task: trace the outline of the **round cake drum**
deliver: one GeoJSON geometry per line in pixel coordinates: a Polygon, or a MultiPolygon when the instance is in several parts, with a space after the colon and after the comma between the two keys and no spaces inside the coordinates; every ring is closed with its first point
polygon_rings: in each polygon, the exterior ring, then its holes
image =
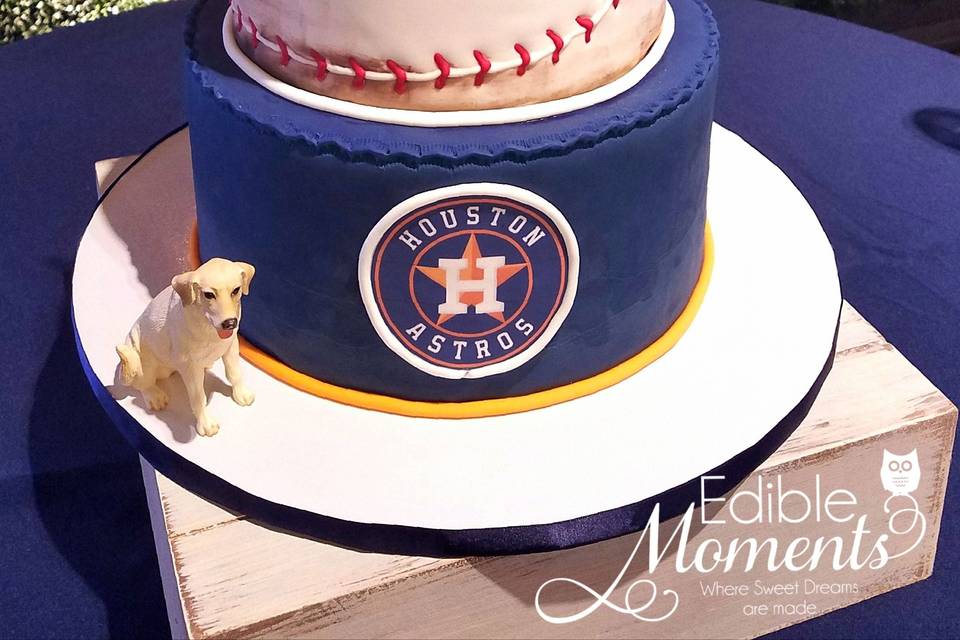
{"type": "Polygon", "coordinates": [[[635,375],[594,395],[537,410],[492,418],[451,420],[412,418],[351,407],[300,392],[245,363],[248,384],[258,392],[255,405],[242,408],[233,403],[219,363],[207,377],[210,408],[223,426],[214,438],[200,438],[195,433],[182,384],[175,376],[163,383],[172,397],[168,409],[148,413],[139,398],[116,382],[118,360],[114,349],[151,298],[169,284],[172,275],[188,269],[195,210],[187,132],[174,133],[139,158],[106,192],[80,244],[73,280],[74,322],[83,366],[101,404],[126,437],[157,470],[199,495],[269,526],[365,550],[435,556],[516,553],[560,549],[642,530],[655,503],[664,519],[699,501],[700,475],[723,475],[728,490],[745,478],[789,436],[806,414],[831,364],[842,300],[833,252],[814,214],[790,181],[770,162],[734,134],[714,126],[707,210],[714,240],[715,264],[706,297],[690,328],[668,353],[635,375]]]}

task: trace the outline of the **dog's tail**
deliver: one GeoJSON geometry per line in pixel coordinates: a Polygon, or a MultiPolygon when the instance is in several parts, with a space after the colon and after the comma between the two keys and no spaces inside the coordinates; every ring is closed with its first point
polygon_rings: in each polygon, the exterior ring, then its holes
{"type": "Polygon", "coordinates": [[[143,368],[138,347],[138,341],[132,331],[126,342],[117,346],[116,351],[120,359],[120,378],[123,385],[130,386],[135,380],[143,375],[143,368]]]}

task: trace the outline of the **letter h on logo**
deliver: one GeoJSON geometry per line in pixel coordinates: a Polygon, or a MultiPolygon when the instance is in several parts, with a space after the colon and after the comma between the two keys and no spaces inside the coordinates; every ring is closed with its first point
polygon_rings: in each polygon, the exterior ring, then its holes
{"type": "Polygon", "coordinates": [[[448,315],[457,315],[467,313],[468,305],[461,302],[460,297],[461,293],[472,292],[482,292],[482,301],[474,306],[477,313],[496,313],[504,311],[504,304],[497,300],[498,280],[498,270],[505,265],[505,256],[488,256],[475,259],[476,267],[482,270],[483,274],[482,280],[460,280],[461,271],[469,267],[467,258],[441,258],[438,262],[438,266],[446,272],[446,301],[438,306],[438,313],[448,315]]]}

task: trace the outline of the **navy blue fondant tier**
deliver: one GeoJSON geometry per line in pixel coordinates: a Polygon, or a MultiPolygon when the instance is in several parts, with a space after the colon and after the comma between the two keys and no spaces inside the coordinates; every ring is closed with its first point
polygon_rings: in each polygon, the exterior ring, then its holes
{"type": "MultiPolygon", "coordinates": [[[[228,58],[220,36],[226,1],[200,0],[188,24],[187,96],[202,258],[222,256],[254,263],[258,271],[244,308],[243,333],[247,339],[296,370],[340,386],[417,400],[460,401],[521,395],[590,377],[634,356],[663,334],[686,306],[702,268],[709,145],[717,77],[718,35],[710,12],[699,0],[672,0],[676,31],[662,59],[638,85],[610,101],[560,116],[524,123],[433,129],[368,122],[310,109],[284,100],[252,81],[228,58]],[[424,192],[472,183],[508,184],[539,196],[561,213],[577,241],[549,245],[560,226],[543,214],[544,241],[534,247],[526,235],[543,210],[524,201],[483,200],[483,189],[469,196],[507,210],[504,223],[523,215],[532,221],[503,254],[513,280],[501,285],[508,305],[501,315],[472,310],[462,318],[435,317],[422,336],[404,324],[394,333],[431,361],[427,340],[439,330],[472,336],[474,317],[515,330],[525,326],[511,315],[511,304],[523,298],[536,272],[539,295],[549,302],[531,311],[531,323],[550,320],[550,297],[577,282],[572,304],[550,339],[522,364],[488,376],[451,379],[414,366],[381,338],[372,319],[377,313],[410,315],[409,298],[430,297],[430,280],[443,285],[430,235],[419,232],[424,254],[385,253],[385,264],[400,265],[374,283],[390,290],[376,296],[379,311],[363,304],[357,264],[367,236],[399,204],[424,192]],[[566,281],[560,274],[578,253],[579,265],[566,281]]],[[[467,256],[469,238],[476,236],[480,256],[511,240],[489,227],[450,239],[448,258],[467,256]]],[[[464,356],[496,359],[498,346],[491,333],[489,356],[471,343],[464,356]]],[[[525,348],[518,333],[500,341],[518,353],[525,348]]],[[[401,238],[404,230],[386,227],[384,238],[401,238]]],[[[442,362],[455,368],[454,355],[438,355],[442,362]]],[[[466,208],[453,214],[465,225],[466,208]]]]}

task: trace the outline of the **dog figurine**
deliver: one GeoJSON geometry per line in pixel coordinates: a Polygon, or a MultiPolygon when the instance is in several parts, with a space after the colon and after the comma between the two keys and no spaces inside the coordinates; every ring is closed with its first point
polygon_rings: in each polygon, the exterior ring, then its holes
{"type": "Polygon", "coordinates": [[[241,297],[248,294],[255,271],[253,265],[214,257],[195,270],[175,276],[167,287],[151,301],[131,329],[124,343],[115,348],[120,358],[120,378],[122,383],[138,390],[150,410],[159,411],[166,407],[169,397],[156,383],[177,371],[185,385],[190,406],[196,421],[195,429],[201,436],[212,436],[219,431],[219,423],[208,414],[204,387],[205,371],[222,358],[227,378],[232,387],[232,398],[238,405],[247,406],[254,401],[254,393],[243,384],[237,333],[241,315],[241,297]]]}

